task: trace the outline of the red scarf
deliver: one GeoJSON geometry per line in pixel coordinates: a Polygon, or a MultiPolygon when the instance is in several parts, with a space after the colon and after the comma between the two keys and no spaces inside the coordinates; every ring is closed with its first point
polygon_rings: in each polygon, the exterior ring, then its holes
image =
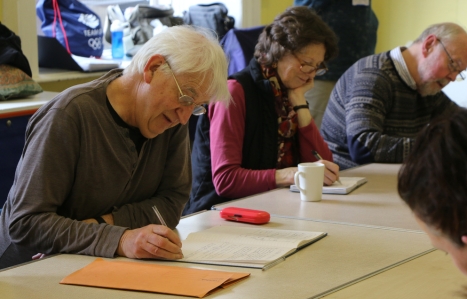
{"type": "Polygon", "coordinates": [[[298,124],[297,115],[288,99],[288,94],[287,89],[283,84],[277,74],[276,68],[262,66],[263,76],[270,81],[275,100],[275,109],[278,116],[277,120],[278,122],[278,155],[276,167],[278,169],[295,166],[297,165],[298,159],[293,155],[296,151],[293,136],[297,133],[298,124]]]}

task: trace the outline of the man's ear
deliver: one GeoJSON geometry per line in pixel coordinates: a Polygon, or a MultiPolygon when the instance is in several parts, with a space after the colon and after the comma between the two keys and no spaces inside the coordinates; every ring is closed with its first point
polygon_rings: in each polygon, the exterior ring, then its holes
{"type": "Polygon", "coordinates": [[[156,72],[158,68],[166,62],[165,58],[162,55],[156,54],[149,58],[144,68],[143,75],[144,80],[147,84],[151,82],[154,75],[154,72],[156,72]]]}
{"type": "Polygon", "coordinates": [[[425,38],[422,43],[422,53],[424,57],[426,57],[428,56],[430,52],[432,52],[437,41],[437,37],[433,34],[431,34],[425,38]]]}
{"type": "Polygon", "coordinates": [[[467,244],[467,235],[463,235],[465,236],[461,236],[461,241],[464,243],[462,244],[467,244]]]}

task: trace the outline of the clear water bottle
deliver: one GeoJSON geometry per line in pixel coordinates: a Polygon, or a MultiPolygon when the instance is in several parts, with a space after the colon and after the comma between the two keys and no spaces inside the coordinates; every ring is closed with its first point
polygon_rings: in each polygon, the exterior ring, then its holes
{"type": "Polygon", "coordinates": [[[111,25],[110,29],[111,33],[112,58],[117,59],[122,59],[124,55],[123,38],[123,30],[124,28],[122,22],[118,20],[114,20],[111,25]]]}

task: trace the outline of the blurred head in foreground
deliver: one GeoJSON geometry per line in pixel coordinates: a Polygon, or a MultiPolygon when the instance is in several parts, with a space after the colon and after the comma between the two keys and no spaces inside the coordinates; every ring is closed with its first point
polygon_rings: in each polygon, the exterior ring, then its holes
{"type": "Polygon", "coordinates": [[[450,254],[455,264],[463,274],[467,276],[467,147],[467,110],[463,108],[448,117],[440,118],[427,125],[419,134],[411,153],[404,163],[399,173],[398,182],[398,192],[402,199],[409,205],[422,229],[427,233],[434,247],[450,254]]]}

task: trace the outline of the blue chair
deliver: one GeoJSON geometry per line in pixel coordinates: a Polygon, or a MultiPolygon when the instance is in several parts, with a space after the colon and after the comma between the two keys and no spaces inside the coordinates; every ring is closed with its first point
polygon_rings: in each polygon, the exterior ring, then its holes
{"type": "MultiPolygon", "coordinates": [[[[245,68],[253,57],[255,48],[260,34],[263,30],[264,26],[259,26],[243,29],[230,29],[221,40],[220,43],[229,60],[228,73],[229,76],[245,68]]],[[[198,117],[196,116],[191,116],[189,120],[189,133],[191,142],[194,142],[196,128],[198,117]]]]}
{"type": "Polygon", "coordinates": [[[25,142],[25,133],[28,122],[31,115],[20,116],[0,119],[0,169],[1,173],[0,186],[0,208],[2,208],[6,200],[13,183],[16,169],[18,162],[20,159],[25,142]]]}
{"type": "Polygon", "coordinates": [[[258,41],[258,37],[263,30],[265,26],[259,26],[255,27],[241,29],[230,29],[227,33],[222,39],[220,43],[223,48],[225,53],[229,60],[228,75],[231,75],[241,70],[247,66],[252,58],[253,58],[255,47],[258,41]]]}

